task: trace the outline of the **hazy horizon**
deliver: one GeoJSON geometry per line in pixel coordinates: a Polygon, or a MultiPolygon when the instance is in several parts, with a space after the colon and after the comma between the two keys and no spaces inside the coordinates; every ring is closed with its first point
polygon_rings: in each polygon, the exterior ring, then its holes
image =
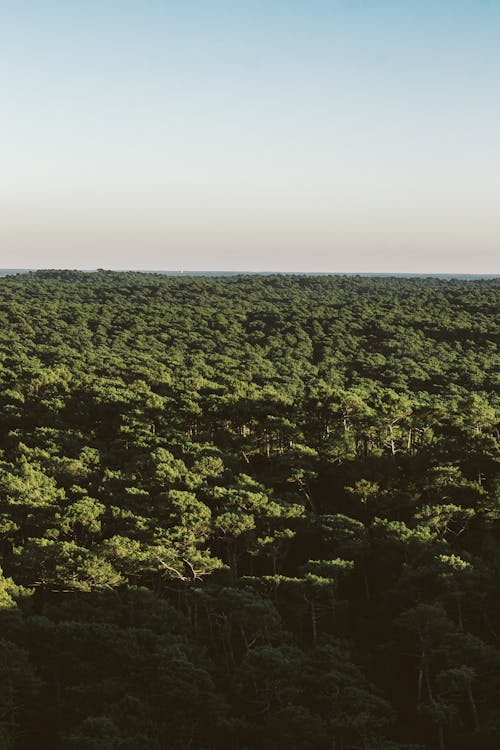
{"type": "Polygon", "coordinates": [[[1,80],[4,132],[0,144],[0,267],[156,270],[161,269],[328,273],[489,274],[500,273],[500,101],[497,93],[500,70],[500,3],[468,0],[348,0],[254,0],[175,3],[161,0],[65,3],[60,0],[29,0],[21,5],[0,3],[1,80]]]}
{"type": "Polygon", "coordinates": [[[31,273],[42,271],[53,271],[93,273],[101,272],[126,273],[136,273],[172,276],[231,276],[260,275],[265,276],[276,275],[337,276],[344,276],[383,277],[430,278],[474,280],[489,280],[499,278],[500,274],[474,274],[446,272],[442,273],[422,272],[364,271],[290,271],[277,269],[265,271],[261,270],[226,270],[222,269],[212,270],[192,270],[188,271],[173,269],[151,269],[129,268],[36,268],[18,268],[14,269],[0,268],[0,277],[11,275],[31,273]]]}

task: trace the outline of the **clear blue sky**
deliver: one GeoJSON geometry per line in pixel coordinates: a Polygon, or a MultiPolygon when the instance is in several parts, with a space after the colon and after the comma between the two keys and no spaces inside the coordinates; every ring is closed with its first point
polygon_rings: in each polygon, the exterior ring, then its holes
{"type": "Polygon", "coordinates": [[[0,2],[0,267],[104,267],[113,268],[342,271],[500,272],[500,0],[214,0],[173,2],[154,0],[25,0],[0,2]]]}

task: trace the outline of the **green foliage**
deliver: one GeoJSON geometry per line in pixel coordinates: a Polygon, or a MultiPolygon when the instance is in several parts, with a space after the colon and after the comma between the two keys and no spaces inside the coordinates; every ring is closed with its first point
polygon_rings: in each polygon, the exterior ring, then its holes
{"type": "Polygon", "coordinates": [[[476,281],[310,276],[175,277],[133,273],[45,271],[0,280],[0,748],[74,750],[216,750],[282,750],[494,750],[500,741],[500,675],[498,415],[498,280],[476,281]]]}

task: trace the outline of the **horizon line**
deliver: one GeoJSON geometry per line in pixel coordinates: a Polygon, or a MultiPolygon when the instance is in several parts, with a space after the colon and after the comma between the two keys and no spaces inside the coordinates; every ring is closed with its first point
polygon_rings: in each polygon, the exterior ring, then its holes
{"type": "Polygon", "coordinates": [[[172,275],[180,276],[201,275],[295,275],[321,276],[334,275],[343,276],[380,276],[439,277],[443,276],[462,277],[500,277],[500,272],[480,272],[428,271],[400,271],[392,270],[380,271],[368,270],[364,271],[302,270],[282,270],[278,269],[268,270],[226,269],[169,269],[117,268],[94,267],[90,268],[74,267],[52,266],[48,267],[34,267],[0,268],[0,274],[7,271],[9,275],[20,273],[35,273],[39,271],[69,271],[87,273],[107,272],[112,273],[134,273],[172,275]]]}

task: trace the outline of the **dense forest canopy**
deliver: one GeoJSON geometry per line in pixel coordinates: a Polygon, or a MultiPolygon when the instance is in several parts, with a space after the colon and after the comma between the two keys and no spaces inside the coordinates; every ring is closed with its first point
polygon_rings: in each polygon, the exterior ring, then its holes
{"type": "Polygon", "coordinates": [[[303,276],[172,277],[137,273],[47,271],[0,278],[0,749],[44,747],[65,750],[282,750],[496,750],[500,742],[500,486],[498,479],[498,321],[500,281],[303,276]]]}

